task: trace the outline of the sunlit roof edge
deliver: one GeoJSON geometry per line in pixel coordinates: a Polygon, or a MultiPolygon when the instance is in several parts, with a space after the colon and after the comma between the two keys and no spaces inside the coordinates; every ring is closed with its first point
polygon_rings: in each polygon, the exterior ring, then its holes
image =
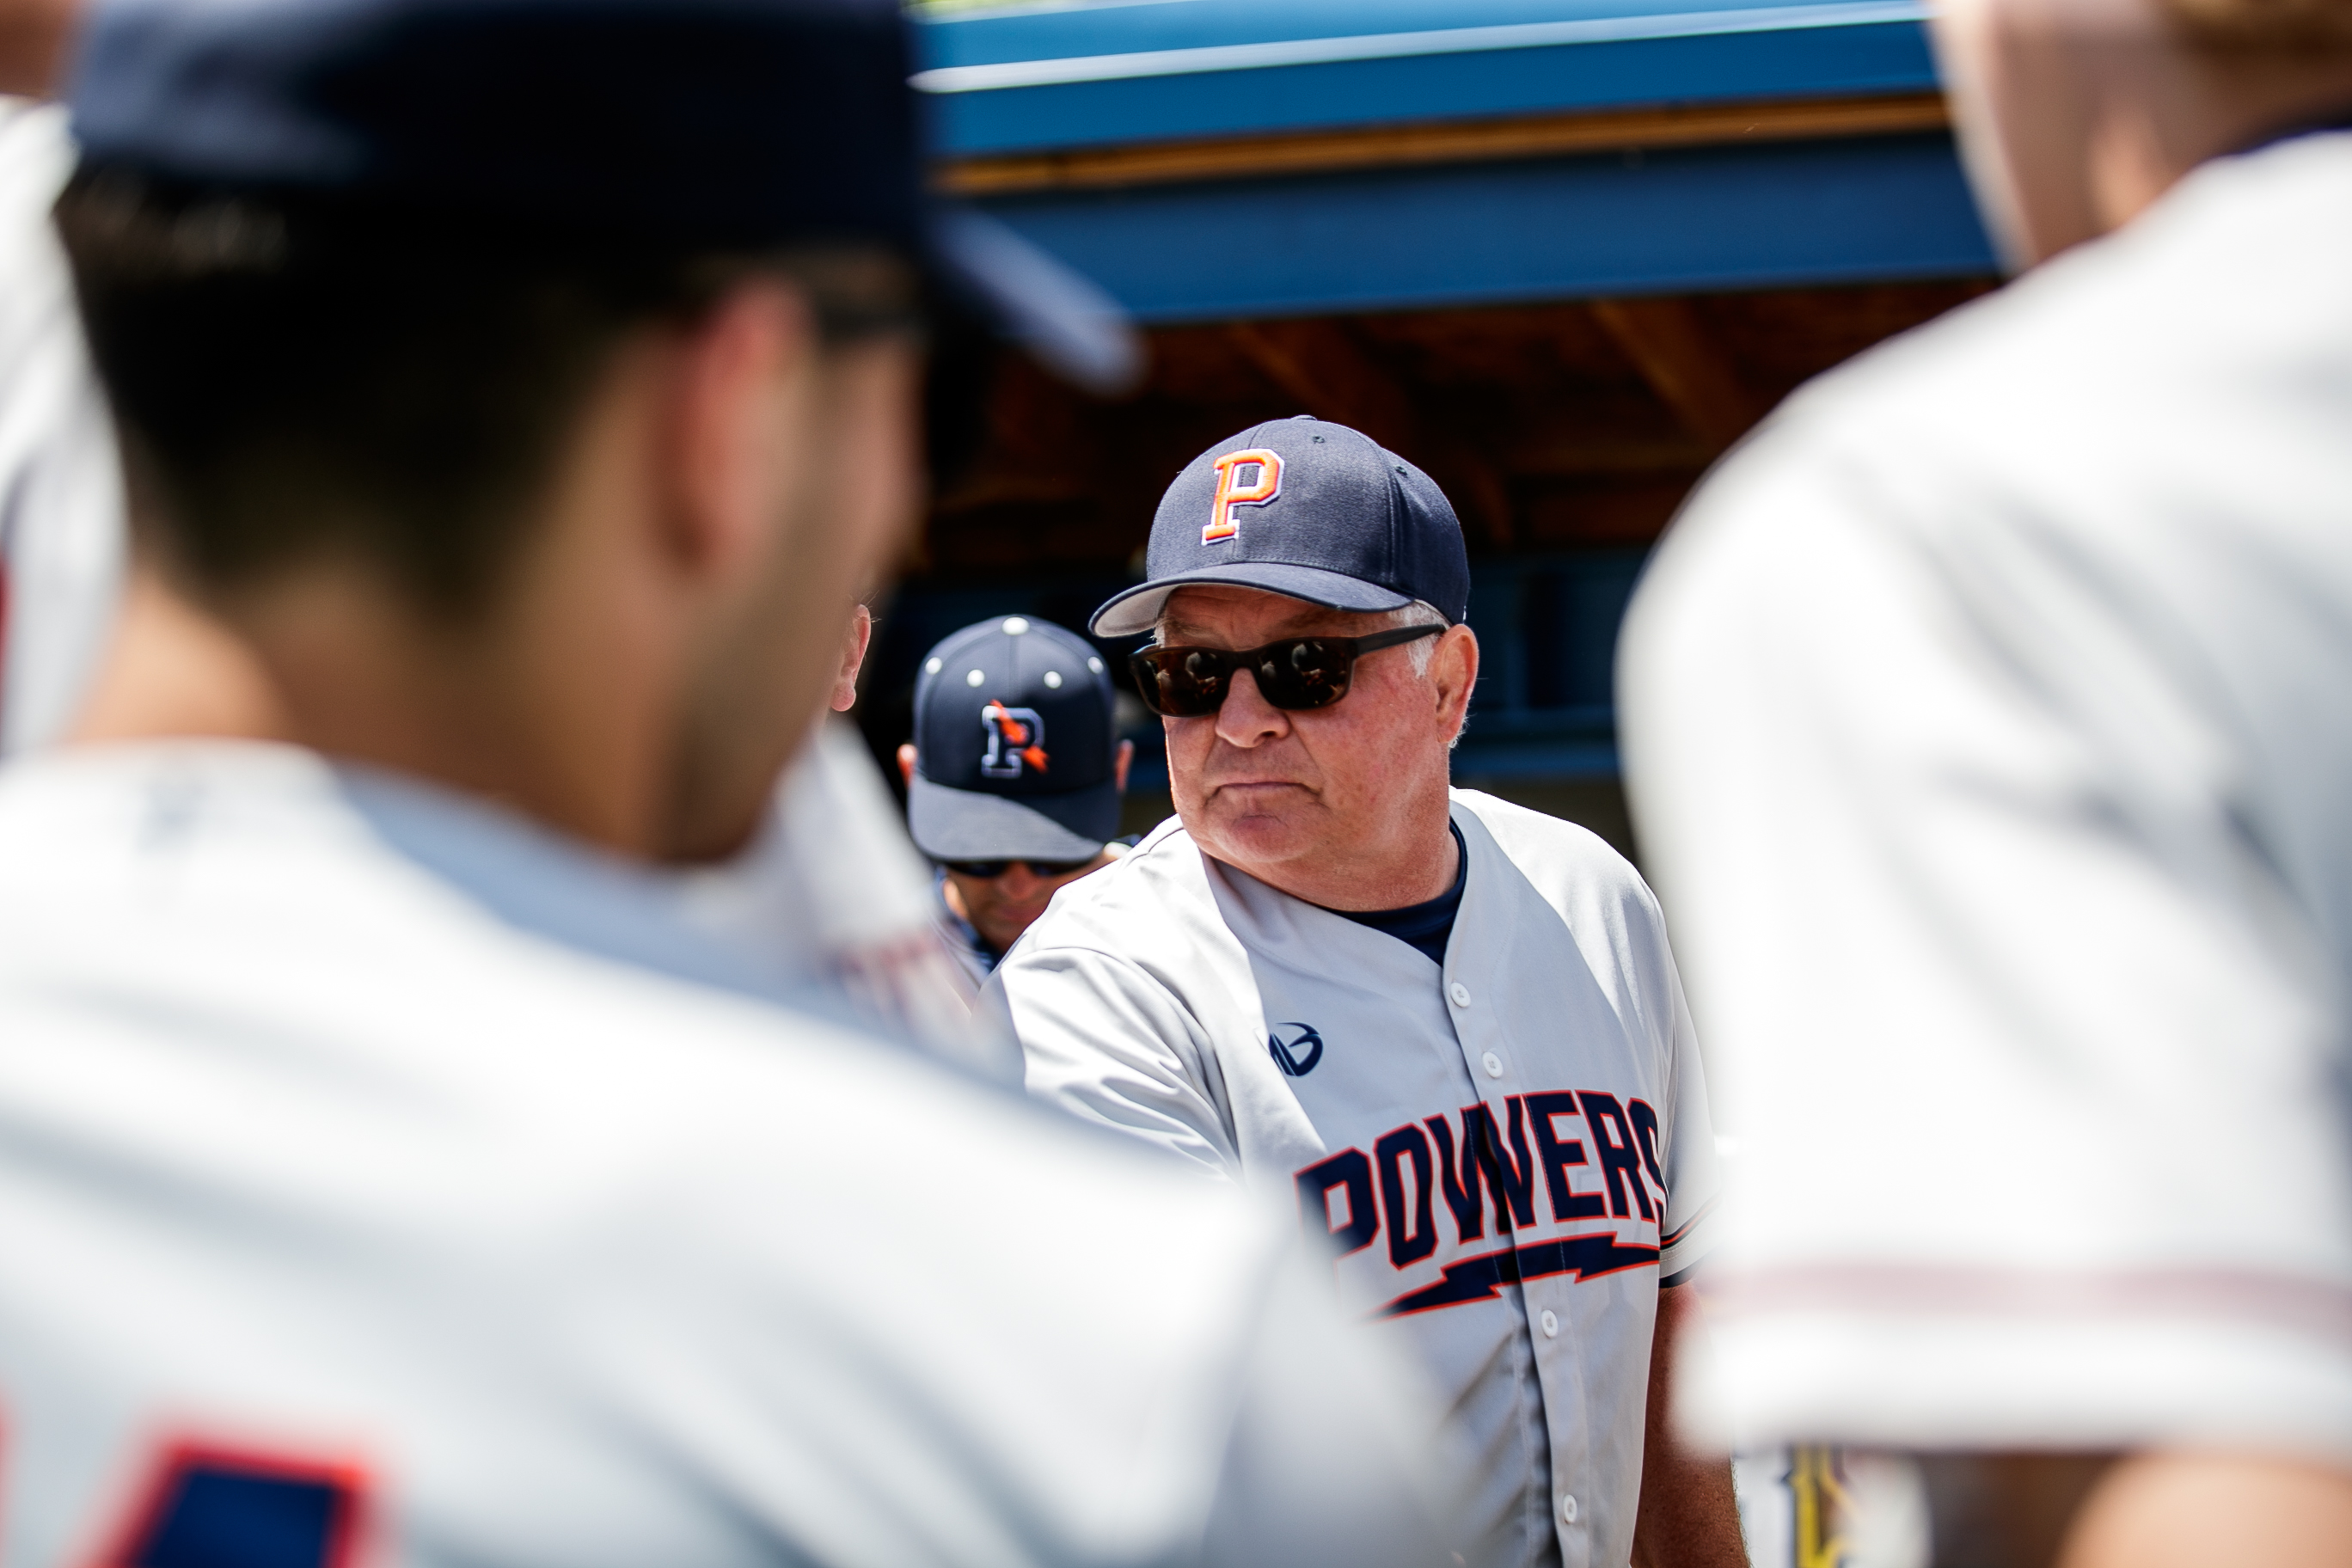
{"type": "Polygon", "coordinates": [[[930,94],[950,94],[1367,60],[1925,21],[1931,9],[1925,0],[1835,0],[1832,3],[1576,19],[1200,47],[931,68],[911,77],[914,87],[930,94]]]}

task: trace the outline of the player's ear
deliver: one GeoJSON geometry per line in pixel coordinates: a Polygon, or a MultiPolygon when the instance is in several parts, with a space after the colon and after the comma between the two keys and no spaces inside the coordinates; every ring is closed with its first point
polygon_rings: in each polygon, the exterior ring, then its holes
{"type": "Polygon", "coordinates": [[[806,458],[794,437],[808,424],[816,389],[817,340],[812,313],[800,292],[781,280],[753,279],[734,287],[693,324],[669,334],[655,352],[667,362],[662,391],[668,426],[661,452],[670,502],[663,513],[665,552],[688,573],[731,575],[730,570],[757,560],[785,510],[782,502],[794,466],[806,458]]]}
{"type": "Polygon", "coordinates": [[[870,609],[862,602],[854,606],[845,630],[830,706],[833,710],[845,712],[856,704],[857,695],[856,681],[870,642],[873,622],[870,609]]]}
{"type": "Polygon", "coordinates": [[[1134,742],[1130,740],[1120,740],[1115,754],[1114,772],[1117,791],[1123,795],[1126,791],[1130,769],[1135,751],[1134,742]]]}
{"type": "Polygon", "coordinates": [[[1465,625],[1455,625],[1439,637],[1430,663],[1430,679],[1433,689],[1436,716],[1440,730],[1449,743],[1458,735],[1465,719],[1470,696],[1475,688],[1479,666],[1479,651],[1475,633],[1465,625]]]}
{"type": "Polygon", "coordinates": [[[903,743],[897,749],[896,759],[904,782],[910,788],[917,763],[918,752],[914,743],[903,743]]]}

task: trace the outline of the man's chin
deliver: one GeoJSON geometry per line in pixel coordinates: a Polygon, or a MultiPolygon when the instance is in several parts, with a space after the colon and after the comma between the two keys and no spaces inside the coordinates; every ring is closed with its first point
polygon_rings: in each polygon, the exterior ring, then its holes
{"type": "Polygon", "coordinates": [[[1275,866],[1311,852],[1317,845],[1301,811],[1235,810],[1228,804],[1213,798],[1204,814],[1206,821],[1192,829],[1194,838],[1214,857],[1246,870],[1257,866],[1275,866]]]}

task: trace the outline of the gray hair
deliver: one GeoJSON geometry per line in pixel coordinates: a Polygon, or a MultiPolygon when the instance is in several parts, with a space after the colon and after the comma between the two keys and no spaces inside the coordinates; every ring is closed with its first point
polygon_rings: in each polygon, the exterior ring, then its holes
{"type": "MultiPolygon", "coordinates": [[[[1387,613],[1385,619],[1390,629],[1429,625],[1446,626],[1450,624],[1442,613],[1425,601],[1415,600],[1410,605],[1387,613]]],[[[1416,677],[1427,677],[1440,638],[1423,637],[1403,645],[1416,677]]]]}

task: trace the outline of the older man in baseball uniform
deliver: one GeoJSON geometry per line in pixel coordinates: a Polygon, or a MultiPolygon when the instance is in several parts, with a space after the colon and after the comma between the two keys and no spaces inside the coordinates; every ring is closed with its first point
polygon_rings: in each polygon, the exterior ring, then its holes
{"type": "Polygon", "coordinates": [[[1449,784],[1448,760],[1478,671],[1462,531],[1446,499],[1422,471],[1351,429],[1303,417],[1254,426],[1201,454],[1166,492],[1151,530],[1148,579],[1096,613],[1097,635],[1154,634],[1133,665],[1143,696],[1163,717],[1178,815],[1115,866],[1062,892],[982,994],[1022,1044],[1032,1092],[1232,1180],[1279,1194],[1333,1250],[1337,1289],[1353,1310],[1388,1321],[1434,1374],[1480,1485],[1462,1557],[1493,1564],[1728,1563],[1742,1561],[1727,1474],[1677,1455],[1648,1415],[1670,1363],[1715,1178],[1701,1068],[1656,902],[1630,866],[1584,829],[1449,784]]]}

